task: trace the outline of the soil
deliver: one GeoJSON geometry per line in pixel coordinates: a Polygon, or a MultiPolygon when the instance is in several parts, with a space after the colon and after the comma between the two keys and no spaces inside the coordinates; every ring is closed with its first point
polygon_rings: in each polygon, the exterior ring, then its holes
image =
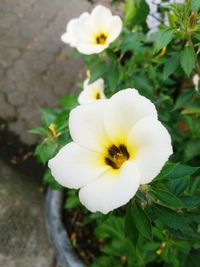
{"type": "Polygon", "coordinates": [[[92,234],[95,227],[95,223],[89,223],[86,225],[83,224],[84,215],[81,209],[77,208],[75,209],[65,209],[63,214],[64,222],[66,228],[73,247],[75,250],[80,259],[84,262],[84,264],[88,266],[89,265],[95,261],[95,258],[101,255],[100,249],[102,245],[103,245],[101,241],[99,240],[92,234]]]}
{"type": "Polygon", "coordinates": [[[19,140],[18,136],[17,136],[13,133],[9,131],[8,130],[7,124],[4,120],[0,119],[0,156],[2,160],[10,164],[15,168],[28,176],[34,177],[36,179],[42,179],[40,178],[44,175],[45,168],[42,164],[38,163],[34,155],[35,146],[32,146],[26,145],[19,140]]]}

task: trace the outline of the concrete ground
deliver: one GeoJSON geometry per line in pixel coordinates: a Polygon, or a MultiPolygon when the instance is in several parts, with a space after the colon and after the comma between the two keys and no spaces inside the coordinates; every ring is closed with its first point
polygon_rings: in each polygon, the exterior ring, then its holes
{"type": "Polygon", "coordinates": [[[10,129],[19,135],[22,141],[29,144],[36,142],[35,137],[27,132],[28,129],[38,126],[40,121],[39,107],[50,107],[58,105],[59,97],[74,89],[74,85],[77,81],[79,72],[82,67],[82,63],[79,59],[72,57],[72,49],[60,40],[60,36],[65,30],[67,22],[71,19],[90,9],[90,3],[86,0],[0,0],[0,7],[0,86],[0,116],[9,122],[10,129]]]}
{"type": "MultiPolygon", "coordinates": [[[[27,132],[30,128],[39,126],[40,120],[39,107],[50,107],[57,106],[59,102],[59,97],[75,89],[75,84],[78,80],[79,73],[83,66],[81,61],[72,55],[72,49],[60,40],[60,36],[65,30],[67,22],[72,18],[79,16],[83,11],[92,10],[92,4],[86,0],[0,0],[0,115],[0,121],[3,117],[10,130],[17,134],[23,143],[32,144],[36,142],[35,137],[27,132]]],[[[0,266],[11,267],[56,267],[56,263],[49,243],[47,239],[44,223],[44,196],[41,179],[36,179],[13,168],[4,158],[0,158],[0,266]]],[[[108,4],[108,0],[95,1],[95,3],[108,4]]],[[[16,159],[9,160],[14,164],[16,159]]],[[[4,125],[0,124],[0,130],[4,125]]]]}
{"type": "MultiPolygon", "coordinates": [[[[72,51],[67,45],[61,42],[60,37],[65,30],[66,24],[70,19],[79,15],[83,12],[91,8],[91,4],[85,0],[0,0],[0,7],[0,118],[2,118],[8,123],[9,129],[19,135],[22,142],[30,144],[35,143],[35,137],[27,133],[28,129],[38,126],[40,121],[39,107],[50,107],[58,105],[59,97],[74,89],[74,85],[77,81],[78,75],[82,67],[82,62],[71,55],[72,51]]],[[[21,173],[5,162],[5,159],[0,159],[0,266],[11,267],[55,267],[56,263],[52,253],[51,247],[48,241],[44,224],[44,193],[41,186],[41,180],[35,178],[21,173]]]]}
{"type": "Polygon", "coordinates": [[[38,179],[33,180],[11,168],[11,167],[1,160],[0,161],[0,266],[9,267],[55,267],[55,262],[50,245],[47,239],[46,230],[44,224],[44,195],[38,179]]]}

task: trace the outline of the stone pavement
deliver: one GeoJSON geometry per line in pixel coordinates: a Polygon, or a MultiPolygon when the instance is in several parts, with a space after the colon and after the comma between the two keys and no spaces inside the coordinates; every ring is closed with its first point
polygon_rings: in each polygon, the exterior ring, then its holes
{"type": "Polygon", "coordinates": [[[44,194],[40,183],[38,179],[33,180],[11,168],[11,167],[0,160],[0,266],[9,267],[55,267],[53,255],[46,235],[46,231],[44,225],[44,194]]]}
{"type": "Polygon", "coordinates": [[[30,144],[35,142],[35,137],[27,132],[28,129],[39,125],[40,120],[39,107],[50,107],[58,105],[59,97],[74,89],[74,85],[77,81],[78,74],[82,66],[81,61],[72,56],[72,49],[60,40],[60,36],[65,30],[66,24],[70,19],[79,15],[84,11],[89,10],[91,5],[89,1],[83,0],[0,0],[0,7],[0,86],[0,117],[8,121],[10,129],[19,135],[22,141],[30,144]]]}

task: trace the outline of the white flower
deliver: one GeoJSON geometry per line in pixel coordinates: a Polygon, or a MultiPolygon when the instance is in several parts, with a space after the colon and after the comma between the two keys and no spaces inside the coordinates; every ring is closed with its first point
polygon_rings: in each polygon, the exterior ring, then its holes
{"type": "Polygon", "coordinates": [[[52,174],[59,183],[69,188],[80,189],[79,196],[81,203],[89,210],[93,212],[99,211],[105,214],[127,203],[136,193],[140,184],[146,184],[152,181],[154,177],[158,175],[163,166],[172,153],[171,139],[169,134],[165,127],[158,121],[157,112],[153,103],[149,100],[139,94],[137,90],[133,89],[126,89],[117,93],[109,99],[100,100],[90,104],[79,106],[71,111],[69,121],[69,125],[71,136],[74,141],[64,146],[54,158],[49,161],[52,174]]]}
{"type": "Polygon", "coordinates": [[[87,55],[92,54],[99,53],[108,47],[110,43],[114,41],[119,35],[121,31],[122,27],[122,22],[119,16],[112,16],[111,11],[107,8],[100,5],[95,7],[91,14],[86,12],[82,14],[79,18],[73,19],[67,24],[66,34],[65,32],[61,37],[61,40],[66,43],[70,44],[71,47],[76,47],[79,52],[87,55]]]}
{"type": "Polygon", "coordinates": [[[194,75],[192,81],[193,79],[193,83],[195,86],[195,90],[198,91],[198,86],[200,85],[198,85],[200,81],[200,78],[198,74],[196,74],[194,75]]]}
{"type": "Polygon", "coordinates": [[[104,80],[100,78],[93,83],[89,84],[89,79],[84,80],[83,89],[78,98],[78,100],[79,104],[87,104],[95,101],[100,99],[104,99],[106,98],[104,94],[104,80]]]}

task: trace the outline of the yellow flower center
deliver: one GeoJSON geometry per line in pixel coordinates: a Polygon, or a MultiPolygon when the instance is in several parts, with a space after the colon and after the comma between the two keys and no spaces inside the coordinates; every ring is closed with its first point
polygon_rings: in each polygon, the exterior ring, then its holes
{"type": "Polygon", "coordinates": [[[107,35],[104,33],[99,33],[99,34],[95,36],[95,43],[98,44],[102,45],[106,44],[107,39],[107,35]]]}
{"type": "Polygon", "coordinates": [[[119,169],[122,165],[123,163],[129,159],[129,153],[126,146],[121,144],[119,146],[113,145],[109,146],[109,149],[108,147],[107,152],[104,160],[106,164],[110,166],[114,169],[119,169]]]}
{"type": "Polygon", "coordinates": [[[100,90],[99,88],[95,88],[97,89],[93,89],[92,94],[91,98],[92,96],[92,99],[96,100],[101,99],[100,90]]]}

